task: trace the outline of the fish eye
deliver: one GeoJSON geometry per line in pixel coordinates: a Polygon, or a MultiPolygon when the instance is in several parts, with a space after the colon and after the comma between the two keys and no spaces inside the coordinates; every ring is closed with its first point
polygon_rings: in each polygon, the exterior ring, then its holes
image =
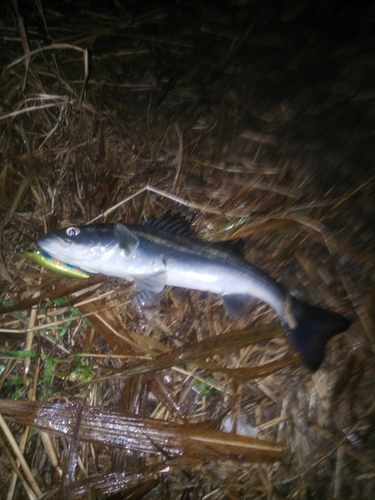
{"type": "Polygon", "coordinates": [[[70,227],[66,229],[66,234],[71,237],[77,236],[80,232],[79,228],[77,227],[70,227]]]}

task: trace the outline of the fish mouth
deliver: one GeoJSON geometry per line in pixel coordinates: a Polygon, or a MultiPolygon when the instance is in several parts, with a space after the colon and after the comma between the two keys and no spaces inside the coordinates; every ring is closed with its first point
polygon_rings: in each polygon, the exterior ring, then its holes
{"type": "Polygon", "coordinates": [[[70,246],[68,242],[61,238],[56,236],[45,235],[37,241],[37,246],[54,258],[59,260],[64,261],[64,251],[70,246]]]}
{"type": "Polygon", "coordinates": [[[98,245],[96,243],[80,242],[74,241],[68,237],[65,238],[65,230],[63,235],[57,234],[47,234],[43,236],[36,242],[37,246],[51,257],[64,263],[92,273],[97,273],[101,265],[108,260],[112,258],[113,253],[116,249],[115,245],[109,248],[98,245]]]}

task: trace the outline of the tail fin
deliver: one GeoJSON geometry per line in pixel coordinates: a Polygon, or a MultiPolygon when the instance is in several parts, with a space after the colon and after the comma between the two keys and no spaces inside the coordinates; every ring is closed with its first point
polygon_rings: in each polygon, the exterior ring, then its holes
{"type": "Polygon", "coordinates": [[[302,361],[311,371],[315,372],[320,366],[324,358],[324,352],[326,344],[331,337],[348,329],[350,325],[350,321],[339,314],[303,302],[289,295],[287,300],[285,317],[282,321],[283,326],[293,346],[299,355],[302,361]]]}

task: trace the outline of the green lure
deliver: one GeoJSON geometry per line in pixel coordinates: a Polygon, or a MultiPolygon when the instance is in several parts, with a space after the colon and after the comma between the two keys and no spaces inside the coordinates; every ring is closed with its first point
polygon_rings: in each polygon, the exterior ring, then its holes
{"type": "Polygon", "coordinates": [[[75,267],[55,259],[46,253],[41,250],[32,251],[24,250],[22,252],[24,256],[47,269],[51,270],[70,277],[77,278],[86,279],[91,276],[85,272],[77,267],[75,267]]]}

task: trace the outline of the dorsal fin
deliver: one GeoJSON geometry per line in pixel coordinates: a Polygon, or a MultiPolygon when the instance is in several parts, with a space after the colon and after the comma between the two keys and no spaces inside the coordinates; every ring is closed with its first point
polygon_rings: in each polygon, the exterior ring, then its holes
{"type": "Polygon", "coordinates": [[[175,214],[171,214],[171,211],[168,211],[160,217],[156,219],[154,218],[149,219],[147,222],[143,222],[142,225],[146,225],[150,227],[177,235],[185,237],[195,237],[195,233],[191,230],[190,223],[191,221],[187,219],[179,213],[175,214]]]}
{"type": "Polygon", "coordinates": [[[233,252],[233,253],[242,257],[243,257],[244,249],[244,243],[243,239],[239,238],[238,239],[225,241],[215,242],[216,245],[220,247],[224,250],[233,252]]]}

